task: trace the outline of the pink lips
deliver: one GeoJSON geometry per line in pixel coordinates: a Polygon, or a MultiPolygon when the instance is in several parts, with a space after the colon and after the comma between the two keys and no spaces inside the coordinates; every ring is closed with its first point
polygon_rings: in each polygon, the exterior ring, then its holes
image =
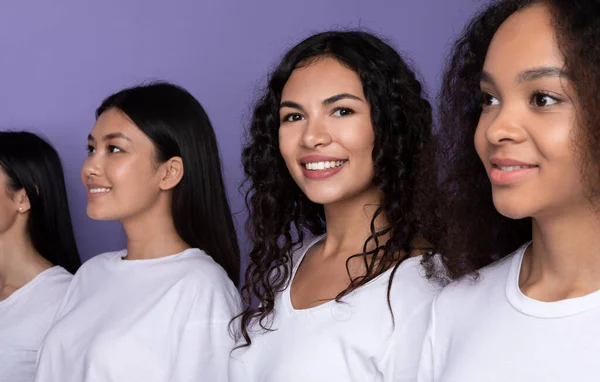
{"type": "Polygon", "coordinates": [[[336,174],[342,170],[345,166],[347,162],[347,159],[323,155],[308,155],[300,158],[299,163],[302,169],[304,176],[308,179],[317,180],[326,179],[336,174]],[[305,165],[306,163],[323,162],[333,162],[341,161],[345,162],[339,166],[332,168],[320,170],[308,170],[305,165]]]}
{"type": "Polygon", "coordinates": [[[107,195],[108,194],[104,192],[96,193],[91,193],[90,191],[91,189],[104,188],[112,189],[113,188],[107,186],[95,184],[87,184],[86,186],[88,191],[87,194],[87,199],[90,200],[96,199],[103,196],[107,195]]]}
{"type": "Polygon", "coordinates": [[[504,185],[510,185],[520,181],[538,170],[538,166],[530,163],[527,163],[511,159],[501,158],[491,158],[492,167],[489,174],[490,180],[492,184],[501,186],[504,185]]]}

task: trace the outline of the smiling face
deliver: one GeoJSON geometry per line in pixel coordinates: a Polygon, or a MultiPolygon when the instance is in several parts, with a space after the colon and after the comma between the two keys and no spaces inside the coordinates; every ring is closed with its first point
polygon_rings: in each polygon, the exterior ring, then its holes
{"type": "Polygon", "coordinates": [[[159,166],[155,161],[155,152],[153,143],[135,124],[120,111],[114,108],[108,110],[101,114],[91,132],[88,141],[88,156],[83,166],[81,175],[88,192],[88,200],[87,213],[89,217],[99,220],[123,220],[141,214],[151,209],[156,205],[161,193],[161,171],[158,171],[159,166]]]}
{"type": "Polygon", "coordinates": [[[557,44],[549,12],[544,5],[534,5],[514,14],[505,21],[494,36],[488,51],[482,73],[481,88],[484,94],[483,109],[475,136],[475,147],[491,179],[494,205],[500,213],[510,218],[537,217],[550,214],[559,214],[567,210],[588,204],[577,155],[573,141],[578,132],[572,87],[564,68],[565,62],[557,44]]]}
{"type": "Polygon", "coordinates": [[[374,143],[374,134],[370,113],[370,107],[363,92],[363,88],[358,74],[331,57],[322,57],[314,60],[294,70],[283,89],[280,107],[279,145],[281,154],[291,175],[300,188],[312,202],[323,204],[327,204],[349,199],[373,190],[374,165],[372,158],[374,143]]]}

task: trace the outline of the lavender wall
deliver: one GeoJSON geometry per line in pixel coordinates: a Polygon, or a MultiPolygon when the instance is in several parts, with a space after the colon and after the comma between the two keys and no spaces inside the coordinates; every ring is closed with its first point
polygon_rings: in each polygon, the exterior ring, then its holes
{"type": "MultiPolygon", "coordinates": [[[[215,0],[107,0],[97,1],[65,0],[1,0],[0,5],[0,129],[30,129],[50,139],[63,158],[76,234],[84,261],[97,253],[124,247],[124,236],[117,222],[94,222],[85,215],[85,192],[79,180],[79,171],[85,156],[86,137],[94,122],[94,109],[110,93],[145,80],[162,79],[173,81],[189,89],[205,106],[214,124],[220,144],[227,186],[234,211],[243,211],[243,205],[237,187],[241,179],[240,158],[240,141],[251,105],[269,70],[284,50],[311,33],[334,27],[363,27],[389,37],[399,50],[412,56],[415,64],[419,66],[432,94],[437,89],[439,74],[448,43],[479,5],[479,0],[215,0]]],[[[243,212],[237,216],[240,238],[244,244],[243,212]]]]}

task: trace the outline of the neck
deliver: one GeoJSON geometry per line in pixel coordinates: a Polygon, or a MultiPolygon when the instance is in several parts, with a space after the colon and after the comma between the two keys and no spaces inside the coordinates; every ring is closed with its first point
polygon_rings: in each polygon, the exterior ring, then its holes
{"type": "Polygon", "coordinates": [[[24,234],[19,235],[9,232],[7,232],[0,237],[0,301],[8,297],[8,296],[28,283],[43,271],[53,266],[50,262],[45,259],[36,251],[28,237],[24,234]]]}
{"type": "Polygon", "coordinates": [[[524,258],[520,279],[520,284],[524,292],[528,291],[541,300],[548,301],[553,301],[586,295],[600,289],[600,217],[593,206],[587,205],[557,215],[541,217],[532,219],[532,244],[524,258]]]}
{"type": "Polygon", "coordinates": [[[121,221],[127,236],[127,259],[133,260],[150,259],[163,257],[179,253],[191,247],[184,242],[177,232],[172,218],[170,208],[164,207],[162,208],[156,208],[139,215],[121,221]]]}
{"type": "MultiPolygon", "coordinates": [[[[379,190],[374,187],[361,194],[354,198],[330,204],[324,206],[326,223],[327,236],[323,250],[323,256],[333,256],[340,255],[346,257],[362,252],[366,240],[371,234],[370,226],[375,212],[380,205],[381,195],[379,190]]],[[[386,218],[382,212],[377,218],[375,222],[375,231],[379,230],[387,225],[386,218]]],[[[380,245],[386,242],[389,235],[384,235],[378,238],[380,245]]],[[[372,242],[366,250],[372,250],[375,246],[372,242]]]]}

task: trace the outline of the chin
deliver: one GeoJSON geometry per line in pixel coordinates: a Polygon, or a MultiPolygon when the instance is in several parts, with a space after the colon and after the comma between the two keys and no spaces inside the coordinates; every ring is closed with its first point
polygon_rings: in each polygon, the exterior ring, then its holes
{"type": "Polygon", "coordinates": [[[114,220],[119,220],[119,216],[114,216],[117,214],[112,214],[107,211],[103,211],[96,209],[87,207],[87,216],[92,219],[95,220],[103,221],[114,220]]]}
{"type": "Polygon", "coordinates": [[[318,192],[305,192],[305,194],[310,201],[314,203],[324,205],[334,203],[342,200],[342,197],[336,193],[318,192]]]}
{"type": "Polygon", "coordinates": [[[530,209],[522,200],[518,201],[498,200],[494,199],[494,205],[497,211],[502,215],[508,218],[517,220],[533,216],[532,215],[530,209]]]}

